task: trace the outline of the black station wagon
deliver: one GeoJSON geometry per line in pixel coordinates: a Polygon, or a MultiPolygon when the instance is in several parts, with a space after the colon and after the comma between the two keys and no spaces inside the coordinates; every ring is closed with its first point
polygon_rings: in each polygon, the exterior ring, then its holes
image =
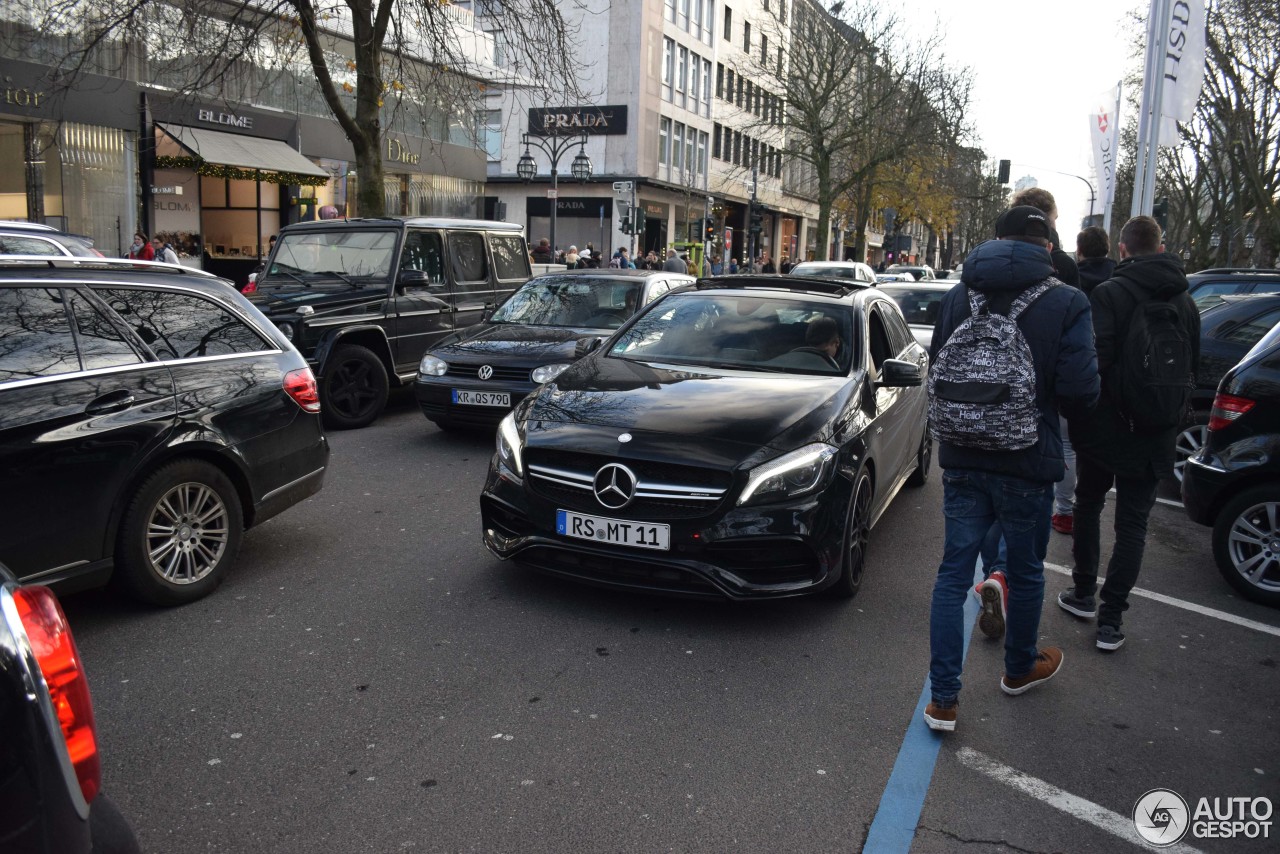
{"type": "Polygon", "coordinates": [[[223,279],[172,265],[104,259],[0,259],[0,496],[0,559],[20,579],[70,590],[115,579],[140,598],[159,604],[180,604],[207,594],[218,584],[235,557],[244,532],[320,490],[330,451],[321,427],[315,380],[306,362],[279,331],[223,279]]]}

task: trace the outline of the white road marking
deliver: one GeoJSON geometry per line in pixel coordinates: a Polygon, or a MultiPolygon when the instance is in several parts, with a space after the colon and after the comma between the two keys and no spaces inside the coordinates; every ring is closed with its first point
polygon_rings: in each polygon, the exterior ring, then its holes
{"type": "MultiPolygon", "coordinates": [[[[1139,835],[1132,819],[1111,811],[1097,804],[1067,792],[1044,781],[997,762],[977,751],[964,746],[956,754],[962,764],[1008,786],[1039,800],[1058,810],[1098,828],[1138,847],[1149,848],[1139,835]]],[[[1177,843],[1159,850],[1184,854],[1201,854],[1200,850],[1185,844],[1177,843]]]]}
{"type": "MultiPolygon", "coordinates": [[[[1131,594],[1166,604],[1274,636],[1280,637],[1280,628],[1194,603],[1136,587],[1131,590],[1131,594]]],[[[1047,562],[1044,565],[1046,569],[1062,574],[1070,576],[1073,571],[1069,568],[1047,562]]],[[[1105,577],[1099,577],[1100,582],[1105,577]]]]}

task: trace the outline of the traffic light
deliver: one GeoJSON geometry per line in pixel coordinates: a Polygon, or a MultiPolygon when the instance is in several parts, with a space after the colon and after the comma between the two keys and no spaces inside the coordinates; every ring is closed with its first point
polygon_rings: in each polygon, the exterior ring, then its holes
{"type": "Polygon", "coordinates": [[[712,218],[704,218],[704,230],[705,240],[710,241],[714,239],[716,230],[712,218]]]}
{"type": "Polygon", "coordinates": [[[753,205],[750,209],[749,218],[749,229],[750,233],[755,234],[761,233],[763,229],[763,213],[759,207],[753,205]]]}
{"type": "Polygon", "coordinates": [[[1167,231],[1168,207],[1168,200],[1166,197],[1156,198],[1153,204],[1152,217],[1156,220],[1160,227],[1162,232],[1167,231]]]}
{"type": "Polygon", "coordinates": [[[1008,184],[1010,179],[1011,165],[1011,160],[999,160],[998,183],[1003,184],[1008,184]]]}

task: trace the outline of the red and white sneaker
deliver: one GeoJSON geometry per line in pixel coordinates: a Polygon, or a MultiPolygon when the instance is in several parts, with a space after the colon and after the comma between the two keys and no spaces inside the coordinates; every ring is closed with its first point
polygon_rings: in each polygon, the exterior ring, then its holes
{"type": "Polygon", "coordinates": [[[1008,589],[1004,573],[998,570],[991,573],[989,577],[976,587],[977,592],[982,603],[982,612],[979,618],[979,628],[990,639],[1001,639],[1005,632],[1005,615],[1007,607],[1008,589]]]}

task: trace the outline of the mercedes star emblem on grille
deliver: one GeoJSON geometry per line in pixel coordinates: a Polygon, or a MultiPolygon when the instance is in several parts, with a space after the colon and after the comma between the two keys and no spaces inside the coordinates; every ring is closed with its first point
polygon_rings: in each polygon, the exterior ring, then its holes
{"type": "Polygon", "coordinates": [[[600,504],[609,509],[615,510],[624,508],[633,500],[637,485],[637,477],[630,469],[623,465],[614,463],[604,465],[597,471],[593,483],[593,491],[600,504]]]}
{"type": "Polygon", "coordinates": [[[477,375],[480,380],[488,380],[492,378],[494,370],[492,366],[488,365],[483,365],[478,370],[477,375]]]}

